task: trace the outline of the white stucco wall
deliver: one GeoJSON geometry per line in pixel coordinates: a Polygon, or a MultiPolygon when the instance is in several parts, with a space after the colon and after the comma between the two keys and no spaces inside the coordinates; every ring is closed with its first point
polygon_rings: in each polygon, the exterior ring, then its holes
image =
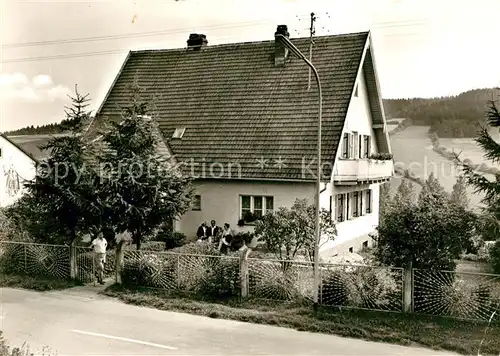
{"type": "Polygon", "coordinates": [[[22,185],[24,180],[30,180],[34,179],[36,172],[35,162],[22,151],[3,137],[0,135],[0,147],[1,151],[0,160],[0,207],[5,207],[13,203],[23,194],[24,189],[22,185]]]}
{"type": "MultiPolygon", "coordinates": [[[[336,223],[337,230],[338,234],[334,241],[327,242],[323,241],[320,249],[322,256],[330,256],[347,252],[352,247],[354,252],[361,250],[363,242],[368,241],[369,247],[373,246],[373,241],[369,238],[368,234],[373,233],[378,225],[379,219],[379,200],[380,184],[360,185],[337,185],[333,184],[333,175],[332,181],[321,196],[321,206],[327,209],[330,207],[330,196],[333,196],[332,213],[335,219],[335,195],[337,194],[363,190],[368,189],[372,189],[372,213],[341,222],[336,223]]],[[[352,98],[347,114],[344,128],[342,134],[341,138],[345,132],[357,132],[361,135],[371,135],[371,153],[378,152],[377,144],[372,124],[371,114],[365,81],[362,74],[357,80],[358,90],[358,96],[352,98]]],[[[342,150],[340,146],[337,152],[336,163],[342,154],[342,150]]]]}
{"type": "MultiPolygon", "coordinates": [[[[216,221],[218,226],[222,226],[227,222],[232,228],[237,230],[237,223],[240,218],[240,195],[269,196],[274,196],[274,209],[281,207],[291,207],[297,198],[307,198],[312,205],[314,194],[314,183],[242,181],[218,180],[200,180],[194,182],[195,190],[195,194],[201,195],[201,211],[189,211],[175,224],[177,230],[186,234],[188,238],[195,238],[196,232],[202,221],[209,223],[212,219],[216,221]]],[[[250,230],[253,228],[249,226],[244,230],[250,230]]]]}
{"type": "MultiPolygon", "coordinates": [[[[357,80],[358,90],[358,97],[352,97],[352,99],[347,112],[343,133],[356,131],[361,135],[369,135],[372,137],[371,142],[371,153],[375,153],[378,152],[377,145],[375,139],[375,133],[372,126],[372,121],[366,85],[363,75],[360,75],[357,80]]],[[[337,157],[341,157],[342,150],[337,150],[337,157]]]]}

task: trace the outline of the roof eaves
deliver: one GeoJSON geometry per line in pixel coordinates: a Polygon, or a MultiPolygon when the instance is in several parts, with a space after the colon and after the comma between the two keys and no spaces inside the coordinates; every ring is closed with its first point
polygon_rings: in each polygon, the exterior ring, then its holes
{"type": "MultiPolygon", "coordinates": [[[[371,31],[368,34],[368,41],[371,61],[373,69],[374,80],[376,84],[377,95],[382,118],[383,118],[385,125],[386,123],[386,119],[384,107],[381,92],[380,84],[377,71],[375,58],[374,57],[374,49],[371,31]]],[[[385,130],[384,135],[388,148],[388,150],[391,154],[392,150],[388,130],[385,130]]]]}
{"type": "Polygon", "coordinates": [[[18,149],[27,156],[32,159],[35,163],[39,164],[40,162],[41,161],[36,158],[30,153],[24,149],[24,148],[17,144],[6,136],[5,134],[1,133],[0,132],[0,137],[3,137],[5,140],[18,149]]]}

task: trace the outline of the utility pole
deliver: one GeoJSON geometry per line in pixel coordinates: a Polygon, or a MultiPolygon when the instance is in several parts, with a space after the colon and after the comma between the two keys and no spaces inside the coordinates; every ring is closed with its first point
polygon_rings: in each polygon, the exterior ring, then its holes
{"type": "MultiPolygon", "coordinates": [[[[313,41],[313,37],[315,33],[315,28],[314,24],[316,20],[315,14],[313,12],[309,15],[311,16],[310,29],[310,38],[309,57],[309,61],[312,62],[312,57],[313,41]]],[[[309,68],[308,85],[308,90],[310,90],[311,86],[311,68],[309,68]]]]}

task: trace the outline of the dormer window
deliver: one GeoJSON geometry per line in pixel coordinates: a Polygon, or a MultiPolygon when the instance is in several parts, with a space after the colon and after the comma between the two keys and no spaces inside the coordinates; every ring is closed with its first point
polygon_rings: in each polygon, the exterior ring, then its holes
{"type": "Polygon", "coordinates": [[[182,138],[183,135],[186,129],[187,128],[176,128],[172,136],[173,139],[178,139],[182,138]]]}

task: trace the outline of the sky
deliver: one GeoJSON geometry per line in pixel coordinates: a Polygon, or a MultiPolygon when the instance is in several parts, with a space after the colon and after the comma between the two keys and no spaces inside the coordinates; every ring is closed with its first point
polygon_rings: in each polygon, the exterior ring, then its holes
{"type": "Polygon", "coordinates": [[[310,12],[316,13],[316,36],[371,30],[376,63],[383,98],[429,97],[454,95],[467,90],[500,86],[500,45],[500,1],[496,0],[208,0],[96,0],[90,1],[0,0],[0,106],[0,132],[31,125],[36,126],[60,121],[65,118],[64,109],[77,84],[80,93],[89,93],[92,100],[89,109],[96,110],[110,87],[129,50],[156,48],[183,48],[190,33],[205,33],[210,45],[248,41],[273,40],[277,24],[287,24],[292,38],[309,36],[310,12]]]}

